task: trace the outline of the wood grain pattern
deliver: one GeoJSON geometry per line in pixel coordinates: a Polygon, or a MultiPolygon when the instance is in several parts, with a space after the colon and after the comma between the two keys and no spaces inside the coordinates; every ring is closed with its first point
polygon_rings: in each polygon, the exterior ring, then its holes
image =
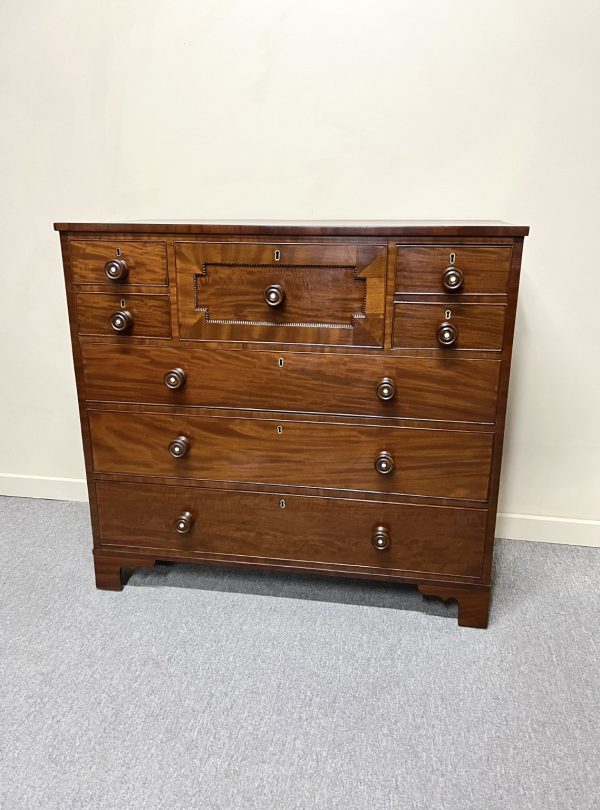
{"type": "Polygon", "coordinates": [[[157,285],[164,286],[168,283],[166,253],[166,241],[155,242],[127,240],[70,240],[70,247],[74,284],[108,284],[120,288],[127,288],[137,285],[157,285]],[[125,261],[128,269],[128,274],[125,282],[113,283],[105,276],[105,264],[115,258],[119,258],[125,261]]]}
{"type": "Polygon", "coordinates": [[[208,340],[320,343],[324,344],[382,346],[385,299],[386,246],[272,244],[268,245],[189,242],[175,243],[180,335],[183,339],[208,340]],[[266,289],[273,284],[281,286],[285,293],[285,301],[278,307],[269,306],[264,297],[266,289]]]}
{"type": "Polygon", "coordinates": [[[476,578],[480,575],[483,556],[482,536],[486,517],[485,511],[294,496],[279,494],[245,493],[107,482],[99,482],[97,487],[101,543],[103,548],[135,546],[145,553],[159,556],[164,551],[226,555],[247,558],[285,559],[297,563],[339,564],[382,569],[388,572],[443,574],[476,578]],[[390,547],[384,551],[376,550],[371,543],[374,526],[385,525],[390,533],[390,547]],[[184,511],[192,514],[192,527],[187,534],[178,534],[174,522],[184,511]]]}
{"type": "Polygon", "coordinates": [[[512,346],[523,241],[529,228],[496,222],[224,222],[56,224],[60,230],[99,587],[120,589],[127,570],[163,559],[407,582],[419,585],[424,594],[458,600],[460,625],[487,625],[495,525],[512,346]],[[284,281],[292,295],[278,317],[299,317],[312,310],[330,318],[327,327],[315,329],[281,324],[266,329],[240,324],[259,284],[255,269],[274,249],[300,273],[284,281]],[[200,287],[189,271],[204,250],[219,257],[210,307],[224,316],[217,332],[193,335],[200,287]],[[172,537],[170,512],[184,500],[198,512],[191,533],[172,537]],[[127,281],[116,283],[104,278],[104,263],[125,245],[130,250],[127,281]],[[135,330],[118,337],[107,322],[124,300],[135,316],[135,330]],[[450,251],[464,278],[460,291],[442,291],[439,280],[450,251]],[[448,309],[460,332],[457,348],[440,348],[436,332],[448,309]],[[186,369],[185,387],[171,392],[163,385],[164,365],[186,369]],[[189,455],[177,460],[168,455],[167,444],[187,429],[191,443],[189,455]],[[383,450],[391,452],[396,466],[391,476],[375,473],[374,461],[383,450]],[[393,380],[397,394],[389,403],[376,399],[376,387],[383,377],[393,380]],[[367,294],[349,329],[342,322],[355,307],[350,290],[362,287],[367,294]],[[331,264],[341,271],[335,283],[320,288],[331,264]],[[376,525],[378,542],[392,543],[384,552],[369,545],[376,525]],[[189,267],[181,278],[174,270],[185,252],[189,267]],[[287,516],[273,523],[272,511],[287,516]],[[226,512],[223,526],[218,521],[219,509],[226,512]]]}
{"type": "Polygon", "coordinates": [[[145,347],[88,343],[82,347],[87,396],[91,400],[227,408],[365,415],[415,419],[484,423],[493,424],[500,363],[495,360],[472,360],[454,356],[443,359],[400,357],[374,357],[286,352],[207,350],[184,350],[167,347],[145,347]],[[172,368],[182,368],[187,377],[180,390],[169,390],[164,383],[164,375],[172,368]],[[396,384],[396,394],[392,401],[382,402],[377,395],[377,386],[385,376],[396,384]]]}
{"type": "Polygon", "coordinates": [[[455,345],[444,350],[450,353],[465,350],[481,350],[502,351],[504,322],[506,307],[500,304],[473,304],[462,302],[447,301],[434,303],[400,302],[394,304],[393,347],[398,348],[423,348],[440,349],[436,332],[442,323],[448,321],[458,328],[458,339],[455,345]],[[451,318],[447,317],[447,312],[451,312],[451,318]]]}
{"type": "Polygon", "coordinates": [[[111,293],[80,293],[76,295],[79,330],[80,335],[109,335],[113,337],[118,335],[110,326],[110,319],[112,314],[121,310],[128,310],[133,318],[133,325],[127,332],[118,336],[124,342],[130,337],[169,337],[171,332],[170,309],[169,295],[138,295],[124,290],[117,294],[111,293]]]}
{"type": "Polygon", "coordinates": [[[487,433],[375,427],[285,420],[116,412],[103,410],[88,412],[93,447],[95,472],[166,476],[342,489],[486,501],[493,437],[487,433]],[[374,469],[375,460],[382,451],[390,451],[397,466],[391,474],[381,475],[374,469]],[[180,435],[187,437],[191,448],[185,457],[173,458],[168,451],[169,443],[180,435]]]}
{"type": "Polygon", "coordinates": [[[442,283],[442,275],[451,266],[460,270],[465,277],[460,290],[451,295],[459,298],[464,295],[473,294],[506,294],[511,258],[511,246],[469,246],[451,243],[443,246],[398,246],[397,254],[396,291],[407,292],[445,294],[446,291],[442,283]]]}

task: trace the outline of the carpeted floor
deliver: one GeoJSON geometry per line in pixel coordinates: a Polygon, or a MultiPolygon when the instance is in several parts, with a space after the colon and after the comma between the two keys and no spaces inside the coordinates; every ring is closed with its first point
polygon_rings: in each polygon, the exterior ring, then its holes
{"type": "Polygon", "coordinates": [[[5,810],[200,808],[204,810],[507,810],[597,810],[600,804],[599,550],[511,541],[498,542],[491,622],[487,631],[458,628],[454,608],[423,599],[414,589],[166,565],[135,575],[121,594],[94,590],[87,506],[78,503],[0,498],[1,606],[0,649],[0,809],[5,810]]]}

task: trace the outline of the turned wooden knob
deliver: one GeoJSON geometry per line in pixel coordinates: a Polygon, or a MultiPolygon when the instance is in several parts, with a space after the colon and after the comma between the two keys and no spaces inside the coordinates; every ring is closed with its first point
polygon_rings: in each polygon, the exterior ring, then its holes
{"type": "Polygon", "coordinates": [[[176,519],[175,523],[175,527],[176,531],[180,534],[185,534],[189,532],[192,526],[193,522],[193,518],[191,512],[185,511],[176,519]]]}
{"type": "Polygon", "coordinates": [[[118,333],[123,333],[129,330],[133,325],[133,315],[127,310],[120,310],[112,314],[110,318],[110,324],[113,330],[118,333]]]}
{"type": "Polygon", "coordinates": [[[265,290],[264,295],[264,299],[267,304],[272,307],[280,306],[284,301],[286,296],[283,287],[278,284],[271,284],[265,290]]]}
{"type": "Polygon", "coordinates": [[[389,548],[391,540],[389,529],[381,524],[374,527],[371,540],[372,545],[376,550],[383,551],[389,548]]]}
{"type": "Polygon", "coordinates": [[[377,386],[377,395],[381,401],[390,401],[396,396],[396,386],[393,380],[388,377],[384,377],[377,386]]]}
{"type": "Polygon", "coordinates": [[[105,276],[111,281],[124,281],[128,275],[128,267],[126,261],[123,259],[113,259],[105,263],[105,276]]]}
{"type": "Polygon", "coordinates": [[[448,267],[442,276],[442,283],[445,289],[450,292],[458,291],[461,287],[464,281],[464,277],[462,271],[454,267],[448,267]]]}
{"type": "Polygon", "coordinates": [[[186,455],[190,448],[190,443],[187,437],[182,435],[173,440],[169,445],[169,451],[171,455],[175,458],[181,458],[186,455]]]}
{"type": "Polygon", "coordinates": [[[377,472],[383,475],[390,474],[394,469],[394,461],[392,455],[387,451],[381,451],[375,461],[375,468],[377,472]]]}
{"type": "Polygon", "coordinates": [[[437,340],[440,345],[446,347],[451,347],[456,343],[458,336],[458,328],[449,322],[442,322],[437,331],[437,340]]]}
{"type": "Polygon", "coordinates": [[[186,383],[186,376],[184,371],[180,368],[174,368],[167,372],[164,377],[164,384],[170,389],[175,390],[180,388],[186,383]]]}

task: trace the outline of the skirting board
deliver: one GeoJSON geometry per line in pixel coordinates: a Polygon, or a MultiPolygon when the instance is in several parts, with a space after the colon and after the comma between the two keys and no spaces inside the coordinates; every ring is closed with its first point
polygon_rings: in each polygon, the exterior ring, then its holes
{"type": "MultiPolygon", "coordinates": [[[[559,517],[498,513],[495,536],[502,538],[575,545],[600,547],[600,520],[585,520],[559,517]]],[[[0,495],[62,500],[87,501],[87,487],[84,479],[59,478],[5,474],[0,474],[0,495]]]]}

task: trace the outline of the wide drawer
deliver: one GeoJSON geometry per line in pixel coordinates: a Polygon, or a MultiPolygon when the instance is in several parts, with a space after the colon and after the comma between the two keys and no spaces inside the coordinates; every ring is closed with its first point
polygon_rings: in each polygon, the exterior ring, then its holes
{"type": "Polygon", "coordinates": [[[69,244],[73,282],[79,284],[94,284],[109,283],[125,287],[139,285],[159,285],[164,286],[168,283],[167,268],[166,243],[161,241],[91,240],[72,240],[69,244]],[[113,274],[120,276],[115,279],[113,274]],[[116,266],[110,265],[116,261],[116,266]]]}
{"type": "Polygon", "coordinates": [[[121,292],[120,294],[80,293],[76,296],[79,333],[83,335],[118,335],[126,339],[130,336],[137,337],[170,337],[171,331],[170,300],[168,295],[146,295],[121,292]],[[124,326],[123,331],[117,331],[112,324],[111,319],[121,317],[121,321],[115,321],[116,326],[124,326]],[[132,323],[128,326],[125,319],[128,315],[132,323]]]}
{"type": "Polygon", "coordinates": [[[370,357],[352,355],[230,350],[191,350],[88,343],[82,349],[86,396],[88,400],[266,410],[364,415],[418,419],[494,423],[500,361],[456,358],[370,357]],[[179,368],[174,381],[165,375],[179,368]]]}
{"type": "Polygon", "coordinates": [[[256,561],[305,565],[312,563],[373,568],[384,571],[423,572],[478,578],[481,573],[487,512],[482,510],[382,503],[371,501],[297,496],[144,485],[115,482],[97,482],[96,487],[101,546],[131,547],[238,559],[252,558],[256,561]],[[378,549],[372,544],[378,540],[381,545],[388,541],[388,548],[378,549]]]}
{"type": "Polygon", "coordinates": [[[476,294],[506,294],[512,251],[512,247],[494,246],[454,246],[450,245],[438,246],[422,245],[424,246],[397,246],[396,290],[403,292],[429,293],[476,294]]]}
{"type": "Polygon", "coordinates": [[[394,305],[393,348],[443,348],[450,352],[458,350],[486,350],[501,351],[503,342],[505,305],[499,304],[439,303],[399,302],[394,305]],[[450,335],[453,341],[448,344],[443,343],[445,335],[450,335]]]}
{"type": "Polygon", "coordinates": [[[181,339],[373,346],[382,346],[387,248],[383,245],[337,244],[288,244],[177,242],[175,246],[180,333],[181,339]]]}
{"type": "Polygon", "coordinates": [[[487,497],[493,437],[490,433],[368,426],[364,425],[254,418],[101,411],[90,410],[88,414],[92,440],[94,471],[99,472],[191,478],[215,481],[242,482],[391,493],[485,501],[487,497]],[[384,473],[376,471],[376,462],[384,473]]]}

